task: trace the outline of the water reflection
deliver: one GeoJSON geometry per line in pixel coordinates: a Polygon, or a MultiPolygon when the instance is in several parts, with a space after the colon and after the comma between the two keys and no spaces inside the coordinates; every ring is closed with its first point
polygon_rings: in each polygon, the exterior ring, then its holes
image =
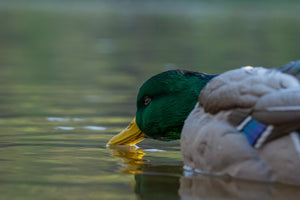
{"type": "Polygon", "coordinates": [[[122,158],[120,163],[121,168],[118,172],[133,174],[135,179],[134,190],[139,199],[181,199],[185,200],[196,199],[225,199],[254,200],[256,199],[273,200],[300,199],[300,192],[299,187],[270,183],[265,183],[235,179],[228,177],[218,177],[198,174],[182,173],[182,166],[152,165],[151,160],[143,158],[146,154],[144,149],[137,148],[136,146],[110,146],[112,156],[122,158]]]}
{"type": "Polygon", "coordinates": [[[180,183],[179,184],[180,178],[177,176],[162,175],[146,174],[139,174],[135,175],[135,192],[139,198],[140,199],[147,199],[151,200],[156,199],[180,199],[180,196],[178,195],[178,191],[180,183]]]}
{"type": "Polygon", "coordinates": [[[108,147],[113,151],[111,151],[111,155],[115,157],[121,158],[121,162],[119,163],[121,167],[120,171],[118,172],[133,174],[137,174],[142,173],[143,168],[149,165],[149,160],[143,159],[144,155],[146,154],[143,149],[139,149],[138,147],[134,146],[127,146],[121,145],[119,146],[112,146],[108,147]]]}
{"type": "Polygon", "coordinates": [[[251,200],[260,200],[262,199],[267,200],[277,200],[296,199],[300,199],[300,192],[299,187],[295,187],[291,186],[276,184],[247,181],[239,180],[235,179],[225,178],[206,176],[202,176],[198,175],[193,177],[184,177],[180,178],[180,185],[179,194],[183,200],[194,199],[210,198],[215,199],[228,199],[251,200]]]}
{"type": "MultiPolygon", "coordinates": [[[[182,166],[153,165],[149,159],[144,158],[148,150],[139,148],[136,146],[110,146],[111,151],[111,155],[115,157],[121,158],[120,164],[121,168],[117,171],[124,173],[134,174],[135,183],[134,184],[134,191],[138,198],[139,199],[180,199],[178,195],[179,184],[180,174],[182,174],[182,166]]],[[[154,149],[149,149],[150,153],[154,149]]],[[[163,151],[161,150],[155,150],[156,151],[163,151]]]]}

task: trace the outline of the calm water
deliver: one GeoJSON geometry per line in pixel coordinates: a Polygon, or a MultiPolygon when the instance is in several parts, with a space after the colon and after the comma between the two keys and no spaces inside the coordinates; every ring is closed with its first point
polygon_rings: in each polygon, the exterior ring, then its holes
{"type": "Polygon", "coordinates": [[[24,4],[1,1],[0,6],[0,155],[0,200],[15,199],[249,199],[299,199],[299,188],[270,184],[266,184],[203,176],[194,176],[183,172],[179,141],[163,142],[147,139],[140,144],[138,150],[134,147],[117,147],[108,150],[105,145],[108,140],[128,124],[135,113],[135,96],[140,85],[150,76],[168,69],[182,68],[210,73],[217,73],[244,65],[278,66],[292,60],[299,59],[300,23],[299,3],[281,4],[254,3],[234,4],[183,3],[154,3],[139,4],[117,2],[108,4],[92,1],[71,3],[67,0],[62,3],[36,2],[24,4]]]}

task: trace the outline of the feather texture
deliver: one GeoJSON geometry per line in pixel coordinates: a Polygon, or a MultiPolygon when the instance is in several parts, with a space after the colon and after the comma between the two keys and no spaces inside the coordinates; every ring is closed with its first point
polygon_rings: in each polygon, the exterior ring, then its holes
{"type": "Polygon", "coordinates": [[[186,120],[182,131],[181,140],[181,147],[185,165],[201,171],[218,175],[224,175],[255,180],[270,181],[300,185],[300,155],[298,142],[300,125],[300,85],[298,80],[300,72],[300,61],[296,61],[276,69],[267,69],[260,67],[246,67],[226,72],[212,79],[202,90],[199,97],[199,102],[195,107],[186,120]]]}

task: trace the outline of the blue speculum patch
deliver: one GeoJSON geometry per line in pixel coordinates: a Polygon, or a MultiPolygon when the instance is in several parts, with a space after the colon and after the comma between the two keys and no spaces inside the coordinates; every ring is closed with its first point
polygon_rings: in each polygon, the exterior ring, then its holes
{"type": "Polygon", "coordinates": [[[252,146],[254,146],[258,139],[260,137],[267,127],[268,126],[254,119],[251,119],[243,128],[241,131],[247,138],[249,142],[252,146]]]}

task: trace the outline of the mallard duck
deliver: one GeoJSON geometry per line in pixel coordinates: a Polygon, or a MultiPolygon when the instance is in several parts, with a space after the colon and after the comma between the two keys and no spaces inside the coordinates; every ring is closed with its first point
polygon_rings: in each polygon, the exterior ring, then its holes
{"type": "Polygon", "coordinates": [[[267,69],[260,67],[244,67],[226,72],[219,75],[210,75],[203,73],[180,70],[173,70],[161,73],[147,80],[141,87],[137,96],[137,111],[135,117],[128,127],[109,141],[107,145],[133,145],[139,142],[146,136],[157,139],[164,140],[181,139],[181,149],[185,167],[198,172],[217,175],[227,175],[238,178],[271,182],[276,182],[300,185],[300,137],[299,133],[300,127],[300,86],[299,82],[300,60],[275,69],[267,69]]]}

